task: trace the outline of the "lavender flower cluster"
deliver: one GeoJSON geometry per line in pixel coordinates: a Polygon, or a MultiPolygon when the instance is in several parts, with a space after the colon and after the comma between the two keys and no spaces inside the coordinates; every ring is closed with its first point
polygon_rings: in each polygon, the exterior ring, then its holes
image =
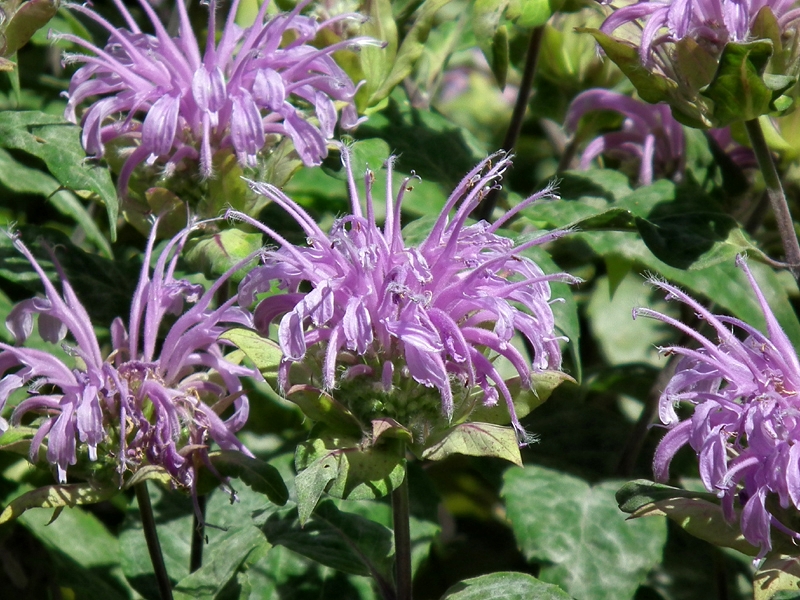
{"type": "Polygon", "coordinates": [[[70,80],[66,118],[83,126],[83,143],[88,153],[103,157],[108,143],[119,138],[135,143],[125,160],[119,176],[119,188],[124,196],[133,170],[142,163],[153,165],[160,160],[168,175],[184,160],[199,161],[202,177],[212,177],[214,151],[231,147],[242,165],[254,165],[269,136],[289,136],[305,165],[318,165],[327,154],[327,143],[333,136],[337,120],[345,130],[359,123],[353,100],[357,87],[332,57],[333,52],[376,42],[367,38],[348,39],[319,49],[310,44],[322,31],[343,20],[360,19],[359,14],[342,14],[321,23],[298,13],[310,0],[298,3],[292,13],[267,16],[268,2],[263,2],[253,25],[243,29],[235,23],[239,0],[233,2],[218,43],[215,38],[217,1],[208,1],[208,38],[203,53],[193,32],[185,3],[176,2],[180,25],[178,37],[172,38],[147,0],[138,2],[152,23],[156,35],[143,33],[121,0],[113,0],[129,27],[119,30],[88,6],[72,4],[71,9],[87,16],[108,31],[111,37],[103,49],[71,33],[59,37],[88,50],[91,54],[65,54],[65,64],[84,64],[70,80]],[[76,110],[84,101],[97,97],[79,120],[76,110]],[[313,117],[295,106],[298,102],[313,108],[313,117]],[[124,120],[116,119],[117,114],[128,114],[124,120]],[[337,115],[337,105],[341,105],[341,120],[337,115]]]}
{"type": "Polygon", "coordinates": [[[78,462],[78,444],[85,444],[90,461],[98,460],[99,453],[115,457],[119,478],[148,464],[163,467],[179,485],[194,488],[197,468],[208,461],[208,447],[213,440],[220,448],[250,453],[234,435],[245,424],[249,413],[248,397],[243,393],[242,376],[259,377],[258,371],[227,361],[217,337],[230,326],[251,324],[250,315],[237,307],[235,296],[214,309],[211,300],[235,270],[231,269],[207,290],[174,276],[178,258],[190,230],[186,229],[167,243],[150,273],[150,265],[157,229],[156,221],[147,246],[127,325],[120,317],[110,325],[111,349],[104,353],[95,333],[94,325],[53,255],[61,281],[61,294],[49,280],[41,266],[18,237],[13,237],[14,246],[26,257],[44,285],[45,295],[18,303],[5,320],[18,345],[24,343],[32,332],[35,315],[40,336],[48,343],[61,343],[69,358],[63,360],[45,350],[0,344],[0,410],[14,391],[26,388],[30,397],[17,404],[11,416],[11,425],[18,425],[27,413],[44,416],[31,443],[31,461],[36,463],[40,446],[47,439],[47,461],[56,467],[58,481],[66,483],[68,467],[78,462]],[[177,315],[162,341],[158,334],[168,315],[177,315]],[[222,413],[233,407],[230,415],[223,420],[222,413]]]}

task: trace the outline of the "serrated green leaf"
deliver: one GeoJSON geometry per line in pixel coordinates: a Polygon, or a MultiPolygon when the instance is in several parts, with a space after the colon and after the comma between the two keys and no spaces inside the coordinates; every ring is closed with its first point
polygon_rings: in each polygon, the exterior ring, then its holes
{"type": "Polygon", "coordinates": [[[282,477],[275,467],[257,458],[246,455],[239,451],[223,450],[209,454],[209,458],[212,464],[222,476],[239,478],[254,491],[266,495],[272,503],[283,505],[287,502],[289,495],[282,477]]]}
{"type": "Polygon", "coordinates": [[[449,588],[440,600],[570,600],[571,596],[555,585],[543,582],[525,573],[507,572],[496,572],[460,582],[449,588]]]}
{"type": "Polygon", "coordinates": [[[51,508],[55,509],[80,505],[96,503],[109,498],[119,491],[115,486],[101,486],[90,483],[83,483],[79,484],[66,484],[45,486],[25,493],[18,497],[11,500],[0,515],[0,524],[16,519],[29,509],[36,508],[51,508]]]}
{"type": "Polygon", "coordinates": [[[659,562],[666,539],[666,521],[654,520],[648,523],[626,521],[624,516],[615,506],[614,495],[619,483],[606,482],[593,486],[578,478],[538,466],[529,466],[524,469],[509,469],[505,474],[502,495],[505,499],[508,517],[518,543],[527,559],[541,563],[540,580],[558,585],[574,597],[596,600],[616,600],[632,597],[652,566],[659,562]]]}
{"type": "Polygon", "coordinates": [[[76,191],[86,190],[95,193],[106,207],[112,241],[116,240],[116,223],[119,206],[119,201],[109,171],[103,167],[87,165],[86,156],[80,141],[80,127],[70,124],[62,118],[35,111],[16,112],[12,111],[0,112],[0,147],[21,150],[42,159],[51,173],[65,188],[76,191]]]}
{"type": "Polygon", "coordinates": [[[513,428],[486,423],[476,422],[469,422],[457,425],[440,434],[432,436],[427,440],[424,448],[421,453],[422,458],[429,460],[443,460],[451,455],[458,454],[470,456],[486,456],[504,459],[522,467],[522,460],[519,449],[519,442],[513,428]]]}

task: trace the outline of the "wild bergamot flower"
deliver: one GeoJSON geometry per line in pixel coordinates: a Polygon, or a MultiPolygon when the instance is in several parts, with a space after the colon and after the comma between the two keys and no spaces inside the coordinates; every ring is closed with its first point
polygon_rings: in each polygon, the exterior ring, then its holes
{"type": "MultiPolygon", "coordinates": [[[[111,351],[104,354],[88,314],[55,260],[60,274],[62,293],[57,290],[26,246],[15,236],[12,243],[26,257],[44,285],[45,296],[24,301],[13,308],[5,322],[19,346],[0,344],[0,410],[14,391],[26,387],[29,397],[18,404],[11,415],[11,425],[18,425],[22,417],[32,412],[42,417],[31,444],[31,461],[36,463],[39,446],[47,440],[46,460],[56,468],[58,481],[65,483],[69,466],[77,463],[79,446],[83,444],[91,461],[114,462],[121,478],[147,464],[164,467],[178,485],[193,489],[197,467],[208,460],[209,445],[214,442],[224,449],[251,454],[234,435],[245,423],[250,409],[239,378],[259,373],[227,361],[217,338],[229,326],[251,324],[250,315],[236,306],[236,296],[215,308],[211,304],[216,292],[225,284],[233,269],[204,291],[202,287],[174,277],[178,255],[188,235],[188,229],[170,240],[149,272],[157,228],[153,226],[127,325],[119,317],[110,325],[111,351]],[[41,337],[51,343],[61,342],[69,358],[65,361],[50,353],[22,346],[32,331],[36,316],[41,337]],[[158,333],[168,314],[175,317],[162,340],[158,333]]],[[[3,431],[9,425],[2,420],[3,431]]]]}
{"type": "Polygon", "coordinates": [[[528,439],[516,415],[511,394],[497,362],[506,360],[525,386],[531,387],[533,373],[561,368],[561,353],[551,305],[550,281],[577,281],[566,273],[546,274],[524,251],[560,236],[565,232],[553,232],[519,244],[497,233],[501,226],[530,203],[553,195],[550,187],[520,203],[496,223],[468,223],[469,215],[501,178],[511,160],[501,153],[487,158],[466,175],[453,192],[427,235],[418,245],[405,242],[401,226],[401,211],[404,195],[410,191],[409,178],[403,181],[396,196],[392,192],[393,159],[388,160],[384,226],[378,226],[373,195],[374,173],[366,170],[366,203],[362,209],[347,149],[342,154],[349,182],[351,213],[338,218],[327,235],[295,201],[270,184],[253,183],[251,187],[285,209],[298,223],[309,240],[307,246],[295,246],[267,226],[241,214],[230,214],[257,226],[282,247],[266,253],[263,265],[253,270],[240,284],[239,299],[248,308],[275,283],[284,291],[261,299],[254,311],[255,328],[265,336],[275,321],[282,355],[277,382],[285,391],[292,383],[292,365],[309,365],[318,378],[310,382],[326,390],[347,387],[339,396],[358,414],[356,387],[381,393],[390,398],[395,393],[413,396],[433,388],[439,393],[438,414],[451,418],[455,407],[474,391],[485,405],[495,405],[502,395],[521,443],[528,439]],[[528,341],[532,359],[511,342],[516,333],[528,341]]]}
{"type": "Polygon", "coordinates": [[[253,25],[243,29],[234,22],[239,1],[233,2],[218,42],[216,38],[217,1],[208,0],[208,38],[202,51],[193,31],[184,2],[176,2],[179,19],[179,36],[171,37],[147,0],[139,2],[153,25],[154,35],[143,33],[121,0],[114,0],[128,27],[118,29],[89,7],[72,3],[71,9],[88,16],[111,34],[104,49],[70,33],[60,37],[88,50],[90,54],[71,53],[64,56],[65,64],[83,64],[70,81],[66,118],[83,126],[83,144],[88,153],[102,157],[107,143],[118,138],[130,139],[134,146],[120,171],[119,188],[124,193],[133,170],[142,163],[162,165],[168,173],[184,160],[198,160],[203,177],[212,175],[212,157],[217,150],[231,147],[242,165],[254,165],[259,152],[276,136],[289,136],[305,165],[318,165],[327,154],[327,142],[332,138],[337,121],[346,129],[356,126],[358,119],[353,99],[357,88],[331,55],[337,50],[355,48],[375,40],[364,38],[347,39],[320,49],[310,45],[321,31],[342,20],[362,17],[349,13],[321,22],[299,14],[307,2],[300,2],[291,13],[267,16],[268,2],[263,2],[253,25]],[[89,99],[95,99],[79,119],[75,109],[89,99]]]}
{"type": "Polygon", "coordinates": [[[706,308],[677,288],[663,281],[653,280],[654,285],[667,293],[667,299],[683,302],[716,332],[718,341],[714,342],[692,328],[665,315],[645,308],[634,309],[634,315],[655,318],[674,327],[697,342],[700,348],[665,347],[660,352],[680,356],[675,372],[662,394],[659,407],[660,420],[670,429],[656,449],[654,469],[657,480],[667,480],[670,463],[677,451],[687,443],[697,453],[701,478],[706,488],[721,497],[726,517],[735,520],[734,504],[738,501],[742,504],[740,523],[745,540],[760,548],[760,557],[772,548],[770,530],[773,526],[795,538],[800,537],[775,515],[777,507],[800,509],[800,415],[797,405],[800,388],[800,363],[794,348],[777,321],[743,258],[739,257],[736,262],[745,272],[766,319],[767,335],[738,319],[710,313],[706,308]],[[674,409],[679,402],[695,406],[692,415],[682,421],[674,409]],[[733,334],[737,330],[744,334],[744,340],[733,334]]]}

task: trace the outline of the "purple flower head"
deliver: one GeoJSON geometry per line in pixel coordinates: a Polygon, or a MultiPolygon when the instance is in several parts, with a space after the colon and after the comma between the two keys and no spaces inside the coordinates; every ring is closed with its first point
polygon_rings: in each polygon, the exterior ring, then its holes
{"type": "Polygon", "coordinates": [[[234,270],[230,271],[207,290],[174,276],[178,255],[190,231],[185,230],[168,242],[149,273],[157,224],[150,236],[138,285],[134,295],[127,327],[119,317],[111,325],[111,352],[104,356],[88,315],[53,256],[62,283],[60,294],[25,245],[15,236],[13,244],[28,260],[41,279],[46,295],[19,303],[5,320],[18,345],[0,344],[0,410],[14,391],[27,386],[29,396],[12,411],[11,424],[17,426],[24,415],[32,412],[43,416],[31,444],[31,460],[35,463],[40,445],[47,439],[47,460],[56,467],[58,480],[65,483],[69,465],[76,465],[78,445],[85,444],[90,460],[114,458],[120,478],[146,464],[162,466],[180,486],[194,487],[196,466],[208,460],[208,446],[213,440],[223,449],[250,453],[233,435],[246,423],[249,402],[242,392],[241,377],[258,373],[226,361],[216,338],[229,326],[251,324],[251,318],[235,304],[235,297],[215,309],[210,305],[215,293],[234,270]],[[32,330],[36,315],[41,338],[52,343],[60,342],[70,359],[62,360],[47,352],[22,346],[32,330]],[[162,341],[158,334],[167,314],[175,316],[162,341]],[[220,415],[227,410],[230,414],[224,421],[220,415]]]}
{"type": "Polygon", "coordinates": [[[621,27],[632,24],[630,31],[638,42],[640,58],[643,64],[651,67],[656,63],[663,63],[669,51],[669,46],[685,38],[690,38],[718,57],[727,42],[750,42],[752,26],[759,12],[765,8],[770,9],[776,18],[781,31],[796,25],[800,12],[793,0],[643,0],[618,9],[608,17],[600,28],[604,33],[611,34],[621,27]]]}
{"type": "MultiPolygon", "coordinates": [[[[358,389],[374,389],[366,395],[394,398],[417,394],[435,398],[435,414],[451,418],[457,405],[473,390],[486,406],[495,404],[502,395],[521,441],[527,440],[515,413],[509,389],[497,366],[505,359],[518,374],[522,384],[530,387],[532,372],[560,368],[561,354],[551,306],[550,281],[577,281],[564,273],[549,275],[524,254],[525,250],[563,235],[561,230],[519,244],[497,233],[502,224],[533,201],[553,195],[550,187],[519,204],[496,223],[467,223],[468,217],[490,189],[497,186],[511,159],[500,153],[485,159],[462,179],[422,242],[407,244],[401,229],[401,206],[411,178],[403,179],[396,197],[392,191],[393,158],[388,160],[384,225],[378,227],[373,193],[374,173],[365,172],[366,198],[364,209],[358,194],[348,152],[344,148],[342,157],[348,178],[352,212],[338,219],[327,235],[301,207],[272,185],[253,182],[252,186],[292,215],[307,236],[308,246],[294,246],[270,228],[241,214],[230,214],[258,226],[282,247],[265,255],[264,264],[247,275],[238,289],[241,304],[248,307],[276,281],[285,292],[262,298],[254,312],[255,327],[265,336],[274,321],[283,355],[277,379],[285,391],[292,383],[292,365],[315,364],[319,386],[327,390],[343,387],[356,380],[358,389]],[[510,342],[516,333],[527,339],[532,350],[532,362],[510,342]]],[[[361,413],[347,387],[339,396],[357,414],[361,413]]]]}
{"type": "Polygon", "coordinates": [[[337,50],[375,42],[366,38],[354,38],[319,49],[309,44],[322,30],[340,21],[361,17],[348,13],[321,23],[298,13],[309,1],[300,2],[291,13],[267,17],[268,1],[263,2],[253,25],[243,29],[234,22],[240,0],[234,0],[218,42],[216,38],[217,0],[208,0],[208,39],[202,53],[190,23],[184,1],[176,1],[180,34],[171,38],[147,0],[138,0],[154,27],[155,36],[142,32],[121,0],[113,0],[127,22],[128,29],[117,29],[89,7],[71,3],[71,9],[86,15],[110,32],[109,42],[102,49],[72,34],[60,36],[88,50],[91,54],[65,54],[64,63],[82,63],[70,82],[66,118],[77,123],[76,107],[91,98],[97,98],[81,118],[85,151],[101,157],[108,142],[121,137],[137,142],[120,171],[119,188],[125,192],[132,171],[143,162],[151,165],[161,160],[169,174],[183,159],[199,160],[202,176],[211,177],[213,152],[223,148],[232,148],[242,165],[253,165],[270,136],[289,136],[305,165],[317,165],[324,159],[338,119],[344,129],[359,123],[353,100],[357,87],[331,56],[337,50]],[[295,104],[307,106],[314,111],[298,109],[295,104]],[[341,105],[341,120],[336,113],[341,105]]]}
{"type": "Polygon", "coordinates": [[[717,333],[716,343],[689,327],[667,316],[645,308],[634,309],[634,315],[654,318],[672,326],[700,343],[698,350],[676,347],[661,348],[661,353],[681,356],[674,374],[661,395],[659,417],[669,429],[657,448],[654,460],[655,477],[666,481],[670,463],[677,451],[687,443],[697,453],[701,479],[708,490],[714,492],[722,499],[724,512],[731,521],[735,518],[734,503],[737,497],[742,504],[740,524],[745,540],[760,548],[759,559],[772,549],[770,526],[799,539],[800,533],[792,531],[770,511],[766,502],[771,499],[782,508],[800,509],[800,412],[798,406],[800,387],[800,365],[794,348],[776,320],[744,259],[738,256],[737,264],[745,272],[766,319],[766,335],[736,318],[712,314],[699,303],[672,285],[656,280],[651,283],[667,293],[667,299],[683,302],[717,333]],[[694,405],[694,413],[682,422],[674,409],[677,402],[694,405]],[[736,338],[735,330],[742,332],[744,339],[736,338]]]}
{"type": "Polygon", "coordinates": [[[625,117],[621,130],[601,135],[588,144],[580,160],[580,169],[588,169],[594,159],[603,154],[625,161],[632,160],[638,165],[638,184],[650,185],[656,177],[670,177],[681,178],[685,167],[685,141],[683,127],[674,119],[668,106],[664,104],[647,104],[620,93],[601,89],[592,89],[583,92],[574,98],[568,110],[565,122],[565,129],[573,134],[577,129],[581,118],[590,111],[605,110],[617,112],[625,117]]]}
{"type": "MultiPolygon", "coordinates": [[[[638,185],[650,185],[655,178],[666,177],[681,181],[685,170],[686,144],[683,126],[673,118],[670,108],[665,104],[649,104],[619,93],[603,89],[590,89],[577,95],[570,104],[565,121],[565,129],[573,134],[578,130],[581,118],[589,112],[600,110],[617,112],[625,117],[620,130],[603,134],[597,137],[586,146],[580,160],[580,169],[589,169],[593,160],[602,154],[617,159],[624,163],[632,161],[638,172],[638,185]]],[[[741,168],[751,168],[755,166],[755,157],[751,150],[738,144],[733,140],[729,128],[716,128],[708,131],[721,150],[729,155],[732,161],[741,168]]]]}

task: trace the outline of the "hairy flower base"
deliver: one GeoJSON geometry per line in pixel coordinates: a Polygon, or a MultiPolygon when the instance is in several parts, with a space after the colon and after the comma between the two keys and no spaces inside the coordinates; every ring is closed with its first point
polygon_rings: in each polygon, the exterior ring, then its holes
{"type": "Polygon", "coordinates": [[[248,314],[235,306],[235,297],[215,309],[210,305],[215,294],[236,268],[229,271],[208,290],[173,277],[178,256],[190,230],[185,230],[166,244],[150,276],[150,264],[157,227],[156,223],[149,240],[138,285],[133,298],[127,330],[120,317],[110,327],[112,352],[104,357],[90,318],[54,258],[61,279],[62,293],[58,293],[26,246],[16,237],[13,245],[26,257],[44,285],[45,296],[19,303],[5,321],[19,345],[31,334],[35,315],[42,339],[55,344],[70,335],[71,343],[61,342],[74,364],[68,364],[51,354],[37,349],[0,344],[0,410],[12,392],[27,387],[29,397],[14,409],[10,424],[18,426],[23,416],[31,412],[44,416],[31,443],[31,460],[36,463],[39,446],[47,441],[47,461],[56,467],[59,482],[66,482],[68,467],[77,463],[78,446],[85,446],[90,461],[113,461],[121,478],[147,464],[162,466],[178,485],[195,488],[197,466],[208,463],[208,447],[213,441],[223,449],[249,453],[233,434],[245,424],[249,406],[239,378],[258,375],[257,371],[229,363],[216,339],[228,326],[252,324],[248,314]],[[159,328],[168,314],[177,316],[162,341],[159,337],[159,328]],[[226,420],[221,419],[222,412],[233,412],[226,420]]]}
{"type": "Polygon", "coordinates": [[[267,336],[271,322],[278,321],[278,337],[283,354],[278,383],[286,390],[292,383],[289,369],[297,362],[317,371],[321,387],[329,391],[348,380],[382,386],[388,395],[411,384],[438,390],[441,414],[450,420],[455,410],[454,390],[481,389],[483,404],[494,405],[502,395],[521,440],[527,439],[516,415],[510,392],[496,366],[497,360],[508,361],[529,388],[532,372],[560,368],[561,354],[550,303],[550,281],[577,281],[566,274],[547,275],[524,254],[525,250],[565,234],[557,231],[519,245],[495,232],[508,220],[535,200],[552,195],[549,188],[524,201],[495,224],[467,222],[468,216],[501,178],[510,160],[500,153],[485,160],[469,172],[453,192],[427,237],[418,246],[408,246],[402,237],[400,216],[403,197],[411,189],[405,179],[395,199],[392,195],[393,158],[387,164],[386,218],[382,228],[377,225],[373,200],[373,173],[367,170],[364,177],[367,193],[364,213],[357,190],[347,149],[342,152],[349,183],[352,213],[337,220],[329,235],[296,203],[272,185],[253,182],[252,188],[280,205],[298,222],[308,238],[308,247],[294,246],[268,227],[236,212],[228,215],[256,225],[282,246],[279,250],[266,253],[263,266],[252,271],[240,284],[240,302],[247,308],[276,281],[285,292],[261,299],[253,316],[258,331],[267,336]],[[532,363],[510,341],[517,332],[527,339],[532,352],[532,363]]]}
{"type": "Polygon", "coordinates": [[[634,315],[654,318],[673,326],[699,343],[698,350],[678,347],[661,348],[661,353],[681,356],[674,374],[661,395],[659,408],[660,419],[670,429],[659,445],[654,458],[654,469],[657,480],[667,480],[670,463],[677,451],[687,443],[697,453],[701,478],[706,488],[721,497],[726,518],[735,519],[734,503],[738,500],[742,505],[740,526],[746,540],[759,548],[761,558],[772,548],[771,526],[800,540],[800,534],[778,520],[769,506],[773,500],[783,508],[800,509],[800,413],[797,406],[800,389],[800,363],[794,348],[776,320],[744,259],[738,256],[737,265],[744,270],[761,307],[767,323],[767,335],[736,318],[712,314],[700,304],[673,286],[653,279],[653,284],[667,293],[667,299],[683,302],[714,330],[719,338],[716,344],[693,329],[667,316],[645,308],[635,309],[634,315]],[[693,415],[682,422],[675,411],[677,402],[694,405],[693,415]],[[733,333],[735,327],[747,336],[741,341],[733,333]]]}

